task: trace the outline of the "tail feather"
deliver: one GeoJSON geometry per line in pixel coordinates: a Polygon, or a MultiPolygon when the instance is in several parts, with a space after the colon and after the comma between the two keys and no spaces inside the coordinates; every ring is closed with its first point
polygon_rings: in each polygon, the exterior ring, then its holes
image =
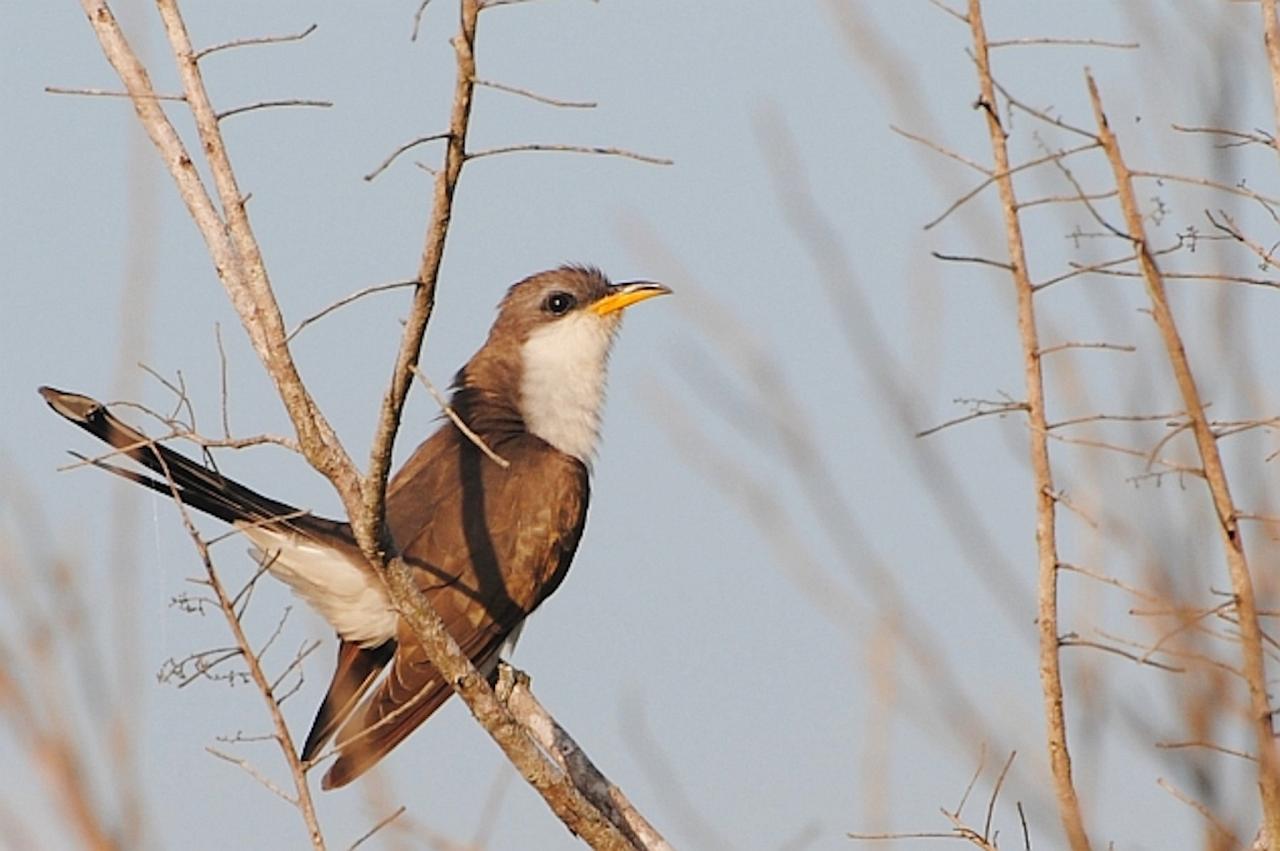
{"type": "Polygon", "coordinates": [[[300,756],[305,763],[314,757],[352,713],[360,700],[393,656],[397,646],[395,640],[390,640],[374,648],[365,648],[356,643],[343,640],[339,644],[337,665],[330,687],[318,710],[300,756]]]}
{"type": "Polygon", "coordinates": [[[99,460],[76,456],[123,478],[170,497],[176,496],[185,504],[230,523],[249,521],[259,523],[271,521],[289,525],[288,521],[304,514],[299,509],[264,496],[168,448],[114,417],[103,404],[89,397],[46,387],[39,388],[40,394],[56,413],[102,440],[163,478],[158,479],[99,460]]]}

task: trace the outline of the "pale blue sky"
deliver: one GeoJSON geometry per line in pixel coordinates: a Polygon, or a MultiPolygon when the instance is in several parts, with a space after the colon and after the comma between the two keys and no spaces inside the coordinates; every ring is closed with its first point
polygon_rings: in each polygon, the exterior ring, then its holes
{"type": "MultiPolygon", "coordinates": [[[[514,279],[567,260],[597,264],[614,277],[665,279],[678,295],[631,311],[615,356],[587,535],[566,584],[529,624],[516,657],[544,703],[679,848],[847,848],[851,829],[946,830],[937,807],[956,805],[982,742],[959,732],[897,646],[898,691],[889,728],[877,727],[871,657],[884,604],[857,579],[878,558],[911,604],[904,632],[929,627],[947,669],[1002,740],[989,742],[988,764],[1020,751],[998,822],[1011,845],[1019,827],[1011,801],[1023,800],[1037,849],[1061,841],[1048,801],[1033,626],[1034,542],[1023,430],[1011,419],[956,428],[922,448],[909,434],[961,412],[951,399],[1022,393],[1009,281],[995,270],[938,264],[928,250],[1002,256],[1001,227],[989,197],[927,233],[920,228],[974,181],[969,172],[891,133],[891,122],[929,133],[983,163],[989,156],[962,25],[920,0],[853,4],[880,32],[863,35],[901,61],[896,99],[839,24],[841,2],[707,3],[548,0],[485,12],[476,49],[480,76],[558,97],[599,101],[597,110],[559,110],[489,90],[477,93],[471,148],[533,141],[618,146],[675,160],[666,168],[615,158],[530,153],[471,162],[463,174],[424,365],[440,386],[482,341],[499,297],[514,279]],[[873,546],[849,561],[824,529],[782,453],[787,433],[767,419],[751,384],[788,407],[742,360],[759,355],[800,403],[781,412],[817,436],[821,468],[873,546]],[[866,316],[888,342],[895,363],[858,361],[811,252],[776,189],[805,182],[854,273],[866,316]],[[778,509],[744,510],[741,487],[714,481],[721,454],[778,496],[792,531],[839,593],[834,620],[795,582],[799,561],[776,559],[778,509]],[[929,495],[946,461],[1012,579],[1001,603],[979,577],[996,563],[961,547],[929,495]],[[638,733],[638,716],[683,790],[677,805],[638,733]],[[905,423],[878,396],[877,375],[908,401],[905,423]],[[887,771],[868,771],[878,741],[891,747],[887,771]],[[869,822],[868,801],[889,800],[888,823],[869,822]],[[790,146],[800,170],[776,174],[790,146]]],[[[154,682],[163,661],[226,641],[219,618],[186,615],[168,604],[200,567],[169,506],[90,471],[53,472],[89,439],[50,415],[33,390],[44,383],[114,399],[123,313],[140,310],[145,362],[169,377],[181,371],[206,430],[218,430],[218,322],[230,362],[232,428],[242,435],[287,428],[171,184],[122,100],[46,95],[43,86],[117,87],[77,4],[41,2],[6,8],[1,29],[0,242],[6,273],[0,312],[0,460],[43,506],[56,552],[78,558],[79,580],[96,601],[112,581],[103,549],[112,501],[138,500],[138,586],[129,613],[141,634],[134,671],[152,846],[302,848],[306,837],[295,814],[241,772],[203,752],[220,735],[265,733],[268,723],[251,689],[201,682],[180,690],[154,682]]],[[[417,44],[408,39],[414,4],[186,4],[196,44],[318,27],[304,43],[232,51],[205,60],[205,78],[219,108],[275,97],[326,98],[334,108],[274,110],[229,118],[224,131],[289,324],[357,288],[413,275],[426,221],[433,147],[407,154],[371,184],[360,179],[401,142],[442,129],[452,87],[453,3],[434,0],[417,44]]],[[[987,3],[991,36],[1056,35],[1142,41],[1141,52],[1029,47],[999,54],[998,75],[1027,101],[1090,126],[1082,67],[1092,65],[1132,159],[1275,187],[1273,160],[1225,160],[1202,139],[1171,135],[1168,123],[1212,123],[1228,110],[1249,127],[1272,127],[1256,7],[1228,3],[987,3]],[[1224,89],[1214,61],[1243,57],[1224,89]],[[1210,35],[1232,46],[1215,60],[1210,35]]],[[[467,840],[504,760],[459,705],[451,705],[387,758],[379,780],[317,797],[331,847],[343,848],[397,805],[445,836],[467,840]],[[370,807],[366,793],[379,782],[387,797],[370,807]]],[[[1187,782],[1177,762],[1136,740],[1121,708],[1068,699],[1094,839],[1123,849],[1189,847],[1195,815],[1155,785],[1157,776],[1187,782]]],[[[294,348],[305,376],[353,455],[362,459],[398,337],[402,295],[370,298],[305,331],[294,348]]],[[[1043,337],[1155,344],[1135,286],[1109,282],[1045,294],[1043,337]]],[[[1064,486],[1096,474],[1105,484],[1077,491],[1083,503],[1133,499],[1135,514],[1194,532],[1200,494],[1127,485],[1138,466],[1055,448],[1064,486]]],[[[219,455],[223,470],[258,489],[327,514],[339,509],[322,479],[280,449],[219,455]]],[[[1148,381],[1100,353],[1050,375],[1054,410],[1074,413],[1067,386],[1081,376],[1095,392],[1089,411],[1132,398],[1176,408],[1171,389],[1129,395],[1164,379],[1156,358],[1148,381]]],[[[519,781],[509,787],[489,842],[493,849],[576,847],[572,838],[519,781]]],[[[1250,292],[1231,323],[1192,326],[1192,351],[1275,363],[1275,336],[1233,345],[1220,339],[1274,326],[1274,298],[1250,292]]],[[[280,647],[324,639],[286,713],[302,734],[327,681],[332,634],[296,604],[280,647]]],[[[1089,219],[1076,209],[1032,218],[1033,272],[1045,278],[1067,261],[1116,254],[1065,238],[1089,219]]],[[[1063,519],[1064,558],[1121,572],[1177,540],[1110,550],[1076,518],[1063,519]]],[[[1135,633],[1123,600],[1076,581],[1064,584],[1065,630],[1102,622],[1135,633]]],[[[1096,675],[1158,726],[1167,720],[1159,677],[1107,660],[1096,675]]],[[[162,92],[177,86],[149,3],[121,8],[162,92]]],[[[433,427],[431,399],[415,392],[398,451],[401,457],[433,427]]],[[[250,625],[262,639],[293,599],[263,584],[250,625]]],[[[0,798],[40,813],[35,780],[6,770],[0,798]]],[[[1169,196],[1168,238],[1216,201],[1169,196]]],[[[1275,392],[1229,396],[1224,381],[1219,410],[1274,412],[1275,392]]],[[[236,540],[216,550],[225,577],[244,577],[253,567],[236,540]]],[[[131,395],[165,408],[167,392],[133,370],[131,395]]],[[[237,750],[275,777],[284,773],[270,745],[237,750]]],[[[1178,300],[1191,316],[1222,316],[1200,289],[1178,300]]],[[[1023,183],[1027,196],[1067,191],[1052,171],[1023,183]]],[[[1212,549],[1203,550],[1217,588],[1225,585],[1212,549]]],[[[1014,139],[1020,156],[1036,154],[1026,132],[1014,139]]],[[[4,535],[25,524],[6,508],[4,535]]]]}

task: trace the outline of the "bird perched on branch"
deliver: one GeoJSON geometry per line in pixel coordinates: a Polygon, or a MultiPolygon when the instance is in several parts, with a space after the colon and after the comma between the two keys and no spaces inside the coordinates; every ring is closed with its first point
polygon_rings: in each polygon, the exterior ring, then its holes
{"type": "MultiPolygon", "coordinates": [[[[596,269],[567,266],[528,277],[509,288],[486,342],[456,375],[450,406],[473,435],[448,419],[419,447],[387,485],[386,522],[396,547],[454,639],[482,673],[491,676],[504,649],[513,645],[525,620],[563,581],[583,532],[589,496],[589,468],[598,438],[608,356],[625,307],[671,290],[649,281],[613,285],[596,269]]],[[[336,671],[301,752],[310,761],[332,738],[338,755],[321,782],[324,789],[340,787],[359,777],[423,722],[453,693],[391,603],[378,571],[362,554],[347,523],[321,518],[256,492],[154,441],[118,420],[94,399],[45,387],[39,391],[54,410],[160,476],[99,462],[100,466],[240,528],[271,575],[286,583],[332,625],[339,637],[336,671]]]]}

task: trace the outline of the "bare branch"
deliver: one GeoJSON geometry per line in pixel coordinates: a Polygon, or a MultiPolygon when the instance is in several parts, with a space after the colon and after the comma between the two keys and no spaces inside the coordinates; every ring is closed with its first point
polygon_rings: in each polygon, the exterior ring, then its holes
{"type": "Polygon", "coordinates": [[[1191,134],[1205,134],[1225,136],[1239,141],[1221,144],[1216,147],[1223,148],[1249,144],[1260,144],[1270,147],[1274,144],[1274,136],[1260,132],[1250,133],[1225,128],[1198,126],[1188,126],[1175,123],[1170,126],[1176,131],[1191,134]]]}
{"type": "Polygon", "coordinates": [[[497,155],[527,152],[559,152],[622,157],[657,165],[672,165],[674,160],[642,154],[621,148],[552,144],[521,144],[516,145],[497,147],[466,154],[466,159],[471,160],[497,155]]]}
{"type": "Polygon", "coordinates": [[[939,0],[929,0],[930,4],[952,17],[956,19],[967,26],[969,23],[969,18],[963,13],[951,8],[939,0]]]}
{"type": "Polygon", "coordinates": [[[1175,673],[1185,673],[1186,669],[1169,665],[1150,659],[1138,656],[1138,655],[1113,646],[1090,640],[1078,638],[1073,633],[1061,638],[1060,647],[1080,647],[1091,648],[1114,654],[1130,660],[1136,663],[1175,673]]]}
{"type": "Polygon", "coordinates": [[[916,438],[923,438],[939,432],[950,427],[984,417],[993,416],[1002,417],[1010,413],[1027,411],[1029,406],[1024,402],[989,403],[982,400],[971,400],[976,404],[976,409],[965,415],[947,421],[916,433],[916,438]]]}
{"type": "Polygon", "coordinates": [[[995,806],[998,799],[999,793],[1017,753],[1014,749],[1003,765],[993,789],[988,804],[982,837],[988,841],[992,841],[991,827],[995,806]]]}
{"type": "Polygon", "coordinates": [[[389,283],[368,286],[341,298],[316,313],[305,318],[291,331],[287,334],[285,340],[289,342],[308,326],[314,323],[340,308],[369,295],[392,290],[417,286],[417,281],[398,281],[389,283]]]}
{"type": "Polygon", "coordinates": [[[1132,345],[1101,342],[1081,342],[1071,341],[1040,349],[1041,356],[1074,349],[1085,349],[1106,350],[1130,353],[1136,352],[1136,347],[1132,345]]]}
{"type": "MultiPolygon", "coordinates": [[[[348,851],[353,851],[378,832],[400,816],[405,813],[406,807],[402,805],[390,814],[379,821],[365,833],[358,838],[349,846],[348,851]]],[[[423,2],[422,8],[425,8],[427,2],[423,2]]]]}
{"type": "MultiPolygon", "coordinates": [[[[74,88],[51,86],[46,86],[43,90],[47,93],[58,94],[109,97],[134,98],[133,94],[127,91],[123,92],[91,88],[74,88]]],[[[145,96],[146,99],[158,101],[166,101],[185,102],[187,98],[183,95],[168,95],[151,93],[145,96]]]]}
{"type": "MultiPolygon", "coordinates": [[[[1030,431],[1029,451],[1036,493],[1036,540],[1038,559],[1038,590],[1037,623],[1039,638],[1039,663],[1049,760],[1060,818],[1073,851],[1087,851],[1091,848],[1073,778],[1064,707],[1058,620],[1058,557],[1053,476],[1049,455],[1045,393],[1032,282],[1029,273],[1009,158],[1007,136],[995,110],[996,94],[980,0],[969,0],[968,13],[981,96],[996,173],[1017,305],[1017,324],[1023,352],[1023,366],[1030,431]]],[[[1055,163],[1067,155],[1065,151],[1048,158],[1055,163]]],[[[1097,143],[1092,140],[1084,147],[1091,147],[1097,143]]]]}
{"type": "Polygon", "coordinates": [[[1247,237],[1236,224],[1233,218],[1223,210],[1219,210],[1220,221],[1214,217],[1210,211],[1205,210],[1205,214],[1212,226],[1250,249],[1261,261],[1260,269],[1265,270],[1277,265],[1275,255],[1275,247],[1268,249],[1247,237]]]}
{"type": "Polygon", "coordinates": [[[1192,748],[1202,748],[1232,756],[1256,763],[1257,759],[1251,754],[1235,749],[1229,748],[1209,741],[1179,741],[1175,742],[1165,741],[1159,741],[1154,744],[1157,748],[1170,750],[1192,748]]]}
{"type": "Polygon", "coordinates": [[[428,142],[447,139],[451,136],[448,132],[441,132],[417,138],[398,147],[374,169],[362,177],[366,181],[371,181],[392,164],[399,155],[417,146],[428,142]]]}
{"type": "Polygon", "coordinates": [[[1079,153],[1097,148],[1097,141],[1092,141],[1073,148],[1059,151],[1027,161],[1016,166],[1007,166],[1003,171],[998,168],[987,172],[990,176],[948,206],[944,211],[924,225],[924,230],[930,230],[947,218],[957,209],[978,195],[989,186],[1020,172],[1079,153]]]}
{"type": "Polygon", "coordinates": [[[246,760],[242,758],[233,756],[209,746],[205,746],[206,752],[217,758],[238,766],[256,780],[267,789],[291,805],[297,806],[298,802],[246,760]]]}
{"type": "Polygon", "coordinates": [[[256,102],[248,105],[237,107],[216,113],[215,118],[220,122],[229,117],[240,114],[261,109],[281,107],[307,107],[330,108],[334,104],[330,101],[307,99],[281,99],[256,102]]]}
{"type": "Polygon", "coordinates": [[[211,54],[228,49],[254,45],[276,44],[300,41],[304,39],[317,29],[318,25],[313,23],[303,30],[295,34],[279,36],[255,37],[232,40],[204,48],[194,54],[194,58],[198,61],[211,54]]]}
{"type": "Polygon", "coordinates": [[[989,177],[992,173],[990,169],[952,150],[924,137],[890,124],[890,130],[895,133],[925,146],[947,157],[959,162],[980,173],[989,177]]]}
{"type": "Polygon", "coordinates": [[[1259,623],[1253,581],[1235,507],[1224,466],[1166,294],[1160,270],[1146,248],[1145,228],[1134,195],[1131,175],[1104,112],[1098,89],[1093,77],[1086,72],[1086,81],[1101,142],[1113,171],[1127,225],[1136,248],[1154,318],[1161,335],[1188,416],[1211,495],[1239,619],[1243,677],[1248,685],[1252,726],[1260,762],[1258,779],[1265,827],[1269,836],[1280,837],[1280,757],[1277,753],[1272,726],[1272,709],[1268,692],[1262,630],[1259,623]]]}
{"type": "Polygon", "coordinates": [[[486,442],[468,426],[442,396],[426,374],[415,364],[414,372],[440,407],[442,411],[467,438],[489,458],[503,468],[509,468],[510,462],[500,456],[490,448],[486,442]]]}
{"type": "Polygon", "coordinates": [[[512,713],[548,753],[557,754],[577,789],[638,847],[655,851],[671,851],[671,847],[652,825],[640,814],[617,786],[601,773],[563,727],[543,708],[528,688],[528,678],[505,665],[511,685],[505,701],[512,713]]]}
{"type": "Polygon", "coordinates": [[[931,256],[942,261],[957,262],[991,266],[1006,271],[1013,271],[1013,267],[1010,263],[976,256],[946,254],[936,251],[931,251],[931,256]]]}
{"type": "Polygon", "coordinates": [[[473,80],[475,85],[520,96],[545,104],[557,107],[585,109],[596,108],[598,104],[592,101],[574,101],[558,99],[538,94],[529,90],[492,81],[477,78],[473,80]]]}
{"type": "MultiPolygon", "coordinates": [[[[1264,41],[1269,63],[1272,88],[1274,114],[1278,132],[1280,132],[1280,17],[1277,13],[1276,0],[1261,0],[1264,41]]],[[[1275,825],[1269,825],[1270,830],[1268,834],[1274,843],[1278,835],[1274,830],[1275,825]]],[[[1280,140],[1273,136],[1272,143],[1280,152],[1280,140]]]]}
{"type": "Polygon", "coordinates": [[[1100,39],[1086,38],[1038,37],[1019,38],[993,41],[988,42],[988,49],[1022,46],[1076,46],[1099,47],[1121,49],[1138,49],[1141,45],[1136,42],[1118,42],[1100,39]]]}
{"type": "Polygon", "coordinates": [[[1163,778],[1158,778],[1157,784],[1176,798],[1194,809],[1203,816],[1215,831],[1223,837],[1228,847],[1239,848],[1242,844],[1236,835],[1217,818],[1210,809],[1200,802],[1186,795],[1163,778]]]}

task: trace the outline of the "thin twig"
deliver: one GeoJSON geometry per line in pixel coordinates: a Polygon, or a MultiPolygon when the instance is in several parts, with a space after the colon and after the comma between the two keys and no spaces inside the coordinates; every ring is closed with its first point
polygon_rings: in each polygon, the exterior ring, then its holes
{"type": "Polygon", "coordinates": [[[493,81],[476,78],[473,81],[475,85],[524,97],[538,102],[556,107],[586,109],[596,108],[598,104],[592,101],[572,101],[553,98],[536,93],[529,90],[493,81]]]}
{"type": "MultiPolygon", "coordinates": [[[[47,86],[43,89],[46,93],[72,95],[131,98],[136,97],[131,92],[106,90],[94,88],[74,88],[51,86],[47,86]]],[[[144,96],[147,100],[185,102],[187,98],[183,95],[170,95],[151,93],[144,96]]]]}
{"type": "Polygon", "coordinates": [[[229,423],[229,403],[228,363],[222,337],[220,323],[214,322],[214,328],[216,345],[219,357],[219,372],[221,421],[223,433],[223,439],[231,440],[231,433],[229,423]]]}
{"type": "Polygon", "coordinates": [[[952,17],[967,25],[969,24],[969,20],[966,15],[948,6],[940,0],[929,0],[930,4],[934,6],[952,17]]]}
{"type": "Polygon", "coordinates": [[[1175,673],[1185,673],[1185,669],[1169,665],[1150,659],[1145,659],[1131,652],[1107,644],[1068,635],[1063,637],[1060,641],[1060,647],[1081,647],[1095,649],[1114,654],[1130,660],[1136,663],[1175,673]]]}
{"type": "Polygon", "coordinates": [[[1029,410],[1027,404],[1022,402],[1013,402],[973,411],[970,413],[944,422],[916,433],[914,437],[921,438],[929,436],[956,425],[971,421],[975,419],[991,416],[998,416],[1002,417],[1010,413],[1029,410]]]}
{"type": "Polygon", "coordinates": [[[987,809],[982,837],[987,841],[991,841],[991,825],[993,818],[995,806],[1001,789],[1011,766],[1016,756],[1016,750],[1012,750],[1002,768],[994,785],[987,809]]]}
{"type": "Polygon", "coordinates": [[[936,259],[944,261],[966,263],[991,266],[1006,271],[1013,271],[1013,267],[1010,263],[982,257],[969,255],[958,255],[948,254],[937,251],[931,251],[930,254],[936,259]]]}
{"type": "Polygon", "coordinates": [[[486,442],[465,423],[453,408],[439,392],[426,374],[415,364],[414,373],[424,385],[443,412],[466,437],[489,458],[501,467],[505,469],[509,468],[510,462],[500,456],[490,448],[486,442]]]}
{"type": "Polygon", "coordinates": [[[246,760],[242,758],[233,756],[209,746],[205,746],[206,753],[239,767],[251,776],[267,789],[295,807],[298,802],[246,760]]]}
{"type": "Polygon", "coordinates": [[[990,176],[954,201],[944,211],[924,225],[923,230],[930,230],[939,224],[960,207],[978,195],[989,186],[1018,173],[1058,159],[1097,148],[1095,140],[1073,148],[1033,159],[1015,166],[1008,166],[1003,171],[998,168],[987,172],[990,176]]]}
{"type": "Polygon", "coordinates": [[[984,741],[981,745],[978,763],[967,785],[957,806],[954,811],[954,815],[959,817],[976,783],[980,777],[985,764],[986,748],[986,744],[984,741]]]}
{"type": "Polygon", "coordinates": [[[1260,144],[1270,147],[1274,144],[1274,137],[1260,133],[1249,133],[1225,128],[1198,126],[1188,126],[1174,123],[1170,126],[1176,131],[1191,134],[1207,134],[1224,136],[1239,140],[1238,142],[1217,146],[1226,147],[1254,143],[1260,144]]]}
{"type": "Polygon", "coordinates": [[[559,144],[520,144],[486,149],[466,154],[466,159],[471,160],[498,155],[527,152],[559,152],[621,157],[658,165],[672,165],[674,160],[642,154],[628,150],[614,147],[602,147],[559,144]]]}
{"type": "Polygon", "coordinates": [[[1202,748],[1232,756],[1256,763],[1257,759],[1254,755],[1235,749],[1229,748],[1212,742],[1202,741],[1178,741],[1174,742],[1164,741],[1155,742],[1155,747],[1168,750],[1192,748],[1202,748]]]}
{"type": "MultiPolygon", "coordinates": [[[[406,812],[406,806],[402,805],[390,814],[379,821],[357,839],[349,846],[348,851],[354,851],[363,843],[404,813],[406,812]]],[[[423,2],[424,9],[427,2],[423,2]]]]}
{"type": "Polygon", "coordinates": [[[1130,353],[1136,352],[1136,345],[1118,344],[1103,342],[1067,342],[1040,349],[1041,356],[1068,350],[1085,349],[1106,350],[1130,353]]]}
{"type": "Polygon", "coordinates": [[[396,158],[405,152],[417,146],[428,142],[446,139],[451,135],[447,132],[443,132],[420,137],[403,144],[397,148],[389,155],[374,169],[363,176],[363,180],[372,181],[392,164],[396,158]]]}
{"type": "Polygon", "coordinates": [[[215,114],[216,120],[220,122],[231,116],[262,109],[281,107],[308,107],[329,108],[334,105],[331,101],[308,99],[281,99],[262,101],[229,109],[215,114]]]}
{"type": "Polygon", "coordinates": [[[316,313],[305,318],[291,331],[285,336],[285,343],[289,342],[308,326],[323,318],[338,309],[369,295],[397,289],[417,286],[418,281],[399,281],[368,286],[341,298],[316,313]]]}
{"type": "MultiPolygon", "coordinates": [[[[208,546],[193,521],[169,470],[165,466],[164,473],[184,527],[193,543],[205,568],[207,584],[211,588],[248,670],[249,675],[263,699],[275,731],[275,739],[283,754],[295,786],[296,797],[290,797],[257,773],[255,769],[243,761],[214,752],[216,755],[239,764],[299,810],[307,827],[312,846],[318,851],[324,851],[326,846],[306,777],[306,768],[299,759],[281,709],[272,692],[272,687],[244,630],[243,625],[214,565],[208,546]]],[[[156,457],[164,468],[163,456],[156,453],[156,457]]]]}
{"type": "Polygon", "coordinates": [[[413,16],[411,34],[410,38],[411,42],[416,42],[418,37],[422,18],[431,0],[421,0],[413,16]]]}
{"type": "Polygon", "coordinates": [[[973,160],[922,136],[890,124],[891,131],[908,139],[914,141],[964,165],[986,176],[991,177],[992,173],[990,169],[973,160]]]}
{"type": "Polygon", "coordinates": [[[1214,815],[1212,811],[1201,802],[1189,797],[1163,778],[1158,778],[1157,784],[1180,801],[1195,809],[1226,842],[1227,847],[1234,848],[1241,848],[1242,844],[1236,835],[1214,815]]]}
{"type": "Polygon", "coordinates": [[[194,58],[198,61],[211,54],[224,50],[246,46],[284,43],[300,41],[304,39],[317,29],[318,25],[314,23],[296,34],[277,36],[254,37],[232,40],[207,47],[195,53],[194,58]]]}
{"type": "Polygon", "coordinates": [[[1141,45],[1136,42],[1118,42],[1100,39],[1086,38],[1037,37],[1026,37],[1013,39],[990,41],[986,46],[991,49],[1020,46],[1082,46],[1124,49],[1138,49],[1141,45]]]}

